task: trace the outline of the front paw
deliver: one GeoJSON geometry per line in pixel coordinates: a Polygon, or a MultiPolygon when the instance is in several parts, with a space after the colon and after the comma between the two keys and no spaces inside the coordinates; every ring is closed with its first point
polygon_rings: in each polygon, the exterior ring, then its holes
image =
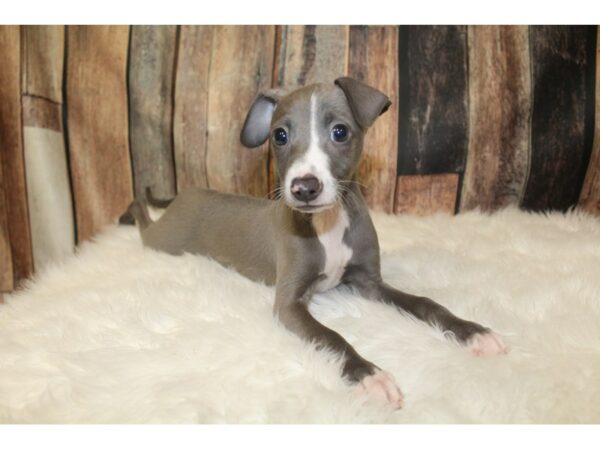
{"type": "Polygon", "coordinates": [[[358,391],[364,394],[366,393],[370,397],[381,403],[389,404],[394,409],[401,409],[403,406],[403,395],[394,378],[390,373],[377,369],[373,375],[370,375],[363,378],[358,386],[358,391]]]}
{"type": "Polygon", "coordinates": [[[478,356],[485,356],[503,354],[508,354],[508,347],[503,342],[500,337],[491,331],[475,334],[467,341],[467,346],[473,355],[478,356]]]}

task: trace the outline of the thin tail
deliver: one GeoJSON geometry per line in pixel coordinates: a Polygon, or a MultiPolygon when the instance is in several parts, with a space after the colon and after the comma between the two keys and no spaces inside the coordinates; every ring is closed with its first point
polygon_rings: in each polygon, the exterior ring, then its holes
{"type": "Polygon", "coordinates": [[[148,204],[153,207],[160,208],[167,208],[174,199],[175,198],[165,199],[158,199],[153,196],[151,188],[148,186],[145,190],[145,194],[148,204]]]}
{"type": "Polygon", "coordinates": [[[145,201],[142,199],[135,199],[129,206],[125,213],[119,218],[119,223],[127,225],[134,225],[136,221],[141,231],[145,229],[153,222],[149,216],[145,201]]]}

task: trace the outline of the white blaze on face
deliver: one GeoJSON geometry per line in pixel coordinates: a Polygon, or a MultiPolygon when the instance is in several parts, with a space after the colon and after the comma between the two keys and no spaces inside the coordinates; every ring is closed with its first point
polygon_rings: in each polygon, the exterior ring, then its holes
{"type": "Polygon", "coordinates": [[[315,176],[322,183],[323,187],[322,191],[319,196],[309,203],[316,205],[328,205],[333,204],[336,198],[336,183],[334,178],[331,173],[329,156],[325,152],[320,146],[318,128],[319,127],[317,114],[318,110],[317,97],[315,93],[312,93],[310,101],[310,142],[307,150],[298,160],[294,161],[288,170],[284,180],[286,201],[293,205],[300,205],[305,203],[296,200],[293,196],[291,190],[291,185],[293,180],[311,174],[315,176]]]}

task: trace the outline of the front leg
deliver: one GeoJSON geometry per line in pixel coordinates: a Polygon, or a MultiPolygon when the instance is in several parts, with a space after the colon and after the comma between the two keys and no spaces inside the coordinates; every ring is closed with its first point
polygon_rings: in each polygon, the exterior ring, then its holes
{"type": "Polygon", "coordinates": [[[452,333],[458,342],[468,347],[475,356],[507,353],[507,348],[499,337],[489,329],[477,323],[459,318],[452,313],[446,308],[438,304],[429,298],[408,294],[394,288],[381,281],[370,286],[363,284],[357,286],[366,297],[395,306],[398,310],[406,312],[431,325],[439,327],[442,331],[452,333]]]}
{"type": "Polygon", "coordinates": [[[299,294],[292,294],[298,289],[292,289],[288,286],[278,284],[276,289],[275,314],[283,325],[291,331],[305,340],[334,351],[343,356],[344,360],[343,367],[343,376],[352,383],[359,384],[360,389],[377,398],[385,401],[395,408],[401,408],[403,397],[392,376],[364,358],[339,334],[318,322],[310,313],[307,308],[307,304],[313,292],[310,288],[299,294]]]}

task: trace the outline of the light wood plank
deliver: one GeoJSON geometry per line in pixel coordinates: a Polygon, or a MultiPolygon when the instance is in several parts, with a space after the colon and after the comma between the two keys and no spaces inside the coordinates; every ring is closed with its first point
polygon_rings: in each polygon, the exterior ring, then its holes
{"type": "Polygon", "coordinates": [[[468,30],[469,38],[469,138],[468,154],[462,189],[461,209],[480,208],[484,210],[493,210],[512,204],[518,204],[523,195],[528,174],[531,106],[531,87],[528,26],[470,26],[468,30]]]}
{"type": "Polygon", "coordinates": [[[212,46],[212,58],[209,71],[208,132],[206,160],[208,187],[219,191],[240,193],[264,197],[268,191],[267,170],[268,164],[266,144],[256,149],[248,149],[242,146],[239,140],[241,130],[248,108],[259,92],[270,87],[272,80],[275,28],[271,26],[224,26],[215,28],[212,46]]]}
{"type": "Polygon", "coordinates": [[[126,66],[129,35],[129,26],[68,26],[67,84],[68,127],[78,240],[81,241],[90,238],[103,226],[115,220],[125,209],[132,199],[132,179],[128,140],[128,122],[126,66]]]}
{"type": "Polygon", "coordinates": [[[435,175],[408,175],[398,177],[396,191],[394,212],[397,214],[413,214],[422,216],[437,213],[454,214],[456,206],[458,183],[459,178],[457,174],[439,174],[435,175]]]}
{"type": "Polygon", "coordinates": [[[12,268],[15,288],[21,279],[28,277],[33,271],[33,262],[25,176],[25,172],[22,139],[21,100],[21,95],[20,30],[18,26],[0,26],[0,89],[0,141],[1,145],[0,162],[2,166],[4,191],[6,206],[6,214],[12,258],[12,268]]]}
{"type": "Polygon", "coordinates": [[[42,97],[56,103],[63,103],[64,45],[65,41],[64,31],[65,27],[61,25],[33,25],[22,27],[23,51],[23,72],[22,77],[23,93],[31,96],[42,97]]]}
{"type": "Polygon", "coordinates": [[[175,87],[174,124],[174,155],[177,187],[178,191],[191,187],[208,187],[208,182],[206,165],[207,127],[207,116],[209,85],[209,69],[212,56],[213,26],[181,26],[180,30],[175,87]]]}
{"type": "Polygon", "coordinates": [[[367,133],[364,144],[363,154],[358,173],[358,181],[364,186],[363,191],[368,204],[371,208],[391,213],[394,206],[394,195],[396,180],[398,145],[399,78],[398,67],[398,26],[352,26],[350,33],[350,54],[348,71],[349,75],[385,93],[391,99],[392,104],[386,113],[381,116],[367,133]]]}

